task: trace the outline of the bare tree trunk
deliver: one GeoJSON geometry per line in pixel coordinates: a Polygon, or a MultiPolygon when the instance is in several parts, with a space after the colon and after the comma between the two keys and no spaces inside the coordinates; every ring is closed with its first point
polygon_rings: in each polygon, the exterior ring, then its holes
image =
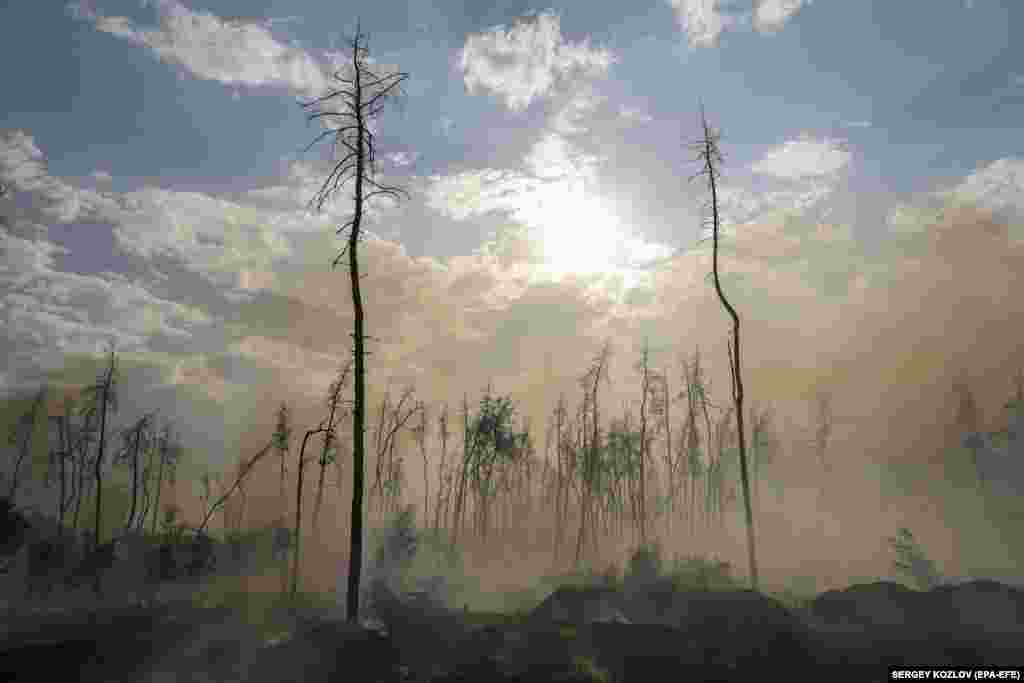
{"type": "Polygon", "coordinates": [[[646,471],[645,466],[647,446],[647,400],[650,389],[649,364],[649,348],[645,339],[642,352],[641,365],[641,390],[642,394],[640,412],[640,446],[639,475],[640,479],[639,496],[639,506],[641,543],[646,545],[647,541],[646,514],[646,471]]]}
{"type": "Polygon", "coordinates": [[[717,170],[716,166],[723,161],[718,146],[719,135],[711,129],[702,110],[701,119],[703,138],[696,145],[698,157],[704,164],[704,174],[707,175],[712,199],[711,203],[713,227],[713,279],[718,298],[732,319],[732,341],[730,349],[730,365],[738,433],[741,476],[747,532],[748,556],[751,575],[752,588],[756,591],[759,585],[757,564],[756,560],[754,527],[750,496],[745,437],[743,403],[744,396],[740,358],[740,323],[737,313],[725,296],[721,288],[718,266],[719,218],[716,178],[717,170]]]}
{"type": "Polygon", "coordinates": [[[304,452],[309,437],[316,433],[325,432],[330,433],[330,427],[323,427],[313,430],[307,430],[304,436],[299,455],[296,494],[295,535],[293,563],[290,592],[294,598],[298,590],[299,578],[302,524],[302,501],[305,461],[304,452]]]}
{"type": "Polygon", "coordinates": [[[321,210],[325,201],[347,180],[354,179],[353,216],[338,231],[349,230],[346,249],[334,259],[332,265],[337,266],[347,250],[354,320],[353,334],[355,373],[353,417],[353,490],[351,512],[351,535],[346,609],[348,621],[355,623],[358,618],[363,549],[363,511],[365,454],[365,321],[358,261],[358,246],[364,213],[364,203],[374,196],[381,195],[397,199],[403,192],[397,188],[379,185],[373,178],[375,169],[375,137],[369,123],[381,110],[385,100],[394,92],[400,92],[400,84],[408,75],[400,72],[377,74],[369,61],[363,35],[358,25],[352,40],[351,72],[345,78],[339,71],[336,75],[342,86],[306,105],[319,110],[309,116],[312,120],[326,117],[343,120],[341,125],[318,136],[313,143],[333,133],[336,148],[347,150],[344,157],[336,164],[314,200],[317,210],[321,210]],[[322,105],[335,98],[341,98],[342,104],[338,111],[325,110],[322,105]]]}

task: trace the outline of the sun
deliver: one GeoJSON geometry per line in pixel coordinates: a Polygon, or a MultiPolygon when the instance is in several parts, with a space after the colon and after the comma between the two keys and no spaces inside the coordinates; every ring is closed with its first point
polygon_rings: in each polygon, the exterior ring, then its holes
{"type": "Polygon", "coordinates": [[[546,268],[553,275],[561,277],[567,275],[622,274],[629,239],[614,212],[598,197],[588,194],[578,185],[560,184],[550,188],[541,201],[536,218],[537,237],[546,268]]]}

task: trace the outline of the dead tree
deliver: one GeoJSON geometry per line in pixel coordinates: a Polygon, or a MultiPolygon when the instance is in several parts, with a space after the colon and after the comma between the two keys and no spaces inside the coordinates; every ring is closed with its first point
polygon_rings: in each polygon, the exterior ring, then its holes
{"type": "Polygon", "coordinates": [[[318,527],[320,510],[322,503],[326,469],[329,464],[337,463],[336,450],[337,441],[336,430],[338,418],[343,417],[348,403],[341,398],[341,391],[347,385],[352,365],[350,358],[341,368],[337,377],[329,386],[327,398],[327,405],[329,412],[327,422],[328,428],[324,435],[323,444],[319,464],[319,472],[316,499],[314,507],[313,528],[315,532],[318,527]],[[336,417],[339,410],[343,413],[336,417]]]}
{"type": "Polygon", "coordinates": [[[44,384],[38,391],[29,408],[22,414],[11,428],[8,435],[8,442],[17,449],[7,496],[8,500],[13,504],[18,489],[21,483],[20,470],[26,459],[31,460],[31,450],[33,438],[39,416],[44,411],[48,387],[44,384]]]}
{"type": "MultiPolygon", "coordinates": [[[[94,529],[94,548],[98,550],[101,544],[102,475],[106,436],[106,427],[108,410],[116,411],[118,407],[118,400],[116,388],[116,381],[117,373],[115,352],[111,346],[108,367],[95,383],[85,388],[83,393],[89,396],[89,400],[98,412],[100,421],[98,439],[98,450],[94,465],[94,478],[96,487],[94,529]]],[[[98,594],[101,588],[98,582],[93,586],[98,594]]]]}
{"type": "Polygon", "coordinates": [[[596,530],[592,517],[593,495],[596,484],[595,479],[598,472],[598,459],[600,455],[600,416],[598,402],[599,387],[602,380],[608,380],[608,363],[611,349],[609,341],[605,343],[580,381],[584,391],[584,419],[589,411],[590,422],[589,444],[585,441],[581,450],[584,460],[581,476],[582,493],[580,526],[577,542],[575,561],[578,566],[588,548],[587,541],[588,524],[591,524],[591,541],[595,540],[596,530]]]}
{"type": "Polygon", "coordinates": [[[451,500],[452,477],[447,468],[447,446],[450,435],[449,426],[448,404],[445,402],[438,417],[438,434],[441,448],[439,468],[439,487],[435,504],[434,527],[435,535],[439,532],[442,519],[447,520],[447,511],[451,500]]]}
{"type": "Polygon", "coordinates": [[[426,443],[426,439],[428,430],[428,416],[425,402],[421,400],[418,404],[417,408],[420,418],[419,422],[414,425],[412,429],[413,435],[418,447],[423,464],[423,475],[424,487],[423,498],[424,502],[422,519],[425,528],[429,518],[428,514],[429,506],[429,467],[426,443]]]}
{"type": "Polygon", "coordinates": [[[720,302],[732,319],[732,338],[729,351],[732,391],[735,408],[739,447],[741,482],[743,492],[748,545],[749,565],[753,590],[758,590],[758,576],[755,547],[755,534],[750,496],[746,450],[743,403],[744,395],[740,359],[740,321],[735,309],[723,293],[719,276],[718,259],[720,219],[718,204],[718,192],[717,183],[720,165],[724,162],[719,148],[720,133],[710,127],[702,107],[701,118],[702,138],[691,145],[703,167],[697,175],[707,177],[711,198],[710,204],[713,236],[713,270],[714,286],[720,302]]]}
{"type": "Polygon", "coordinates": [[[306,431],[301,444],[297,469],[296,504],[293,561],[290,593],[294,597],[297,592],[299,579],[302,514],[302,504],[304,472],[306,461],[304,454],[307,443],[310,437],[319,433],[330,434],[333,426],[329,420],[325,419],[317,428],[306,431]]]}
{"type": "Polygon", "coordinates": [[[385,511],[389,509],[393,512],[397,510],[396,502],[399,489],[401,471],[395,461],[395,452],[399,433],[420,408],[420,404],[413,400],[415,392],[414,387],[407,387],[400,396],[397,404],[392,405],[388,394],[382,399],[380,414],[377,425],[375,444],[375,481],[371,493],[376,492],[380,511],[385,511]]]}
{"type": "Polygon", "coordinates": [[[197,534],[204,534],[207,527],[214,515],[231,497],[242,485],[253,469],[272,449],[276,448],[276,444],[271,441],[247,461],[243,461],[237,472],[234,482],[212,504],[208,504],[202,521],[197,530],[197,534]]]}
{"type": "Polygon", "coordinates": [[[155,534],[158,520],[160,516],[160,507],[161,493],[165,478],[172,479],[175,469],[183,454],[183,448],[176,434],[174,434],[170,422],[165,422],[159,434],[156,438],[157,472],[157,480],[155,486],[153,509],[151,520],[151,533],[155,534]]]}
{"type": "Polygon", "coordinates": [[[287,472],[286,461],[289,450],[292,430],[290,415],[287,404],[282,401],[279,406],[276,416],[276,424],[273,436],[274,448],[278,451],[279,461],[279,513],[282,526],[286,515],[286,480],[287,472]]]}
{"type": "Polygon", "coordinates": [[[72,421],[74,399],[68,394],[64,399],[64,413],[48,418],[56,426],[58,447],[52,456],[56,459],[59,481],[56,516],[59,532],[63,533],[65,520],[74,490],[73,485],[74,479],[72,475],[72,490],[69,496],[67,464],[70,460],[74,469],[75,435],[75,428],[72,421]]]}
{"type": "Polygon", "coordinates": [[[131,473],[131,506],[125,526],[125,532],[130,531],[134,525],[138,511],[139,483],[139,457],[142,450],[146,448],[151,437],[150,428],[154,415],[151,413],[143,416],[132,425],[121,432],[122,448],[114,455],[114,462],[127,464],[131,473]]]}
{"type": "Polygon", "coordinates": [[[639,495],[638,506],[640,537],[642,545],[647,545],[647,513],[646,468],[645,468],[648,443],[647,421],[648,413],[648,401],[653,390],[652,378],[649,366],[649,345],[645,338],[641,352],[641,359],[637,368],[641,375],[640,433],[639,439],[639,495]]]}
{"type": "Polygon", "coordinates": [[[832,469],[826,458],[829,443],[833,430],[832,396],[827,390],[819,390],[815,396],[815,430],[813,442],[813,447],[824,474],[828,474],[832,469]]]}
{"type": "Polygon", "coordinates": [[[328,129],[316,137],[307,149],[325,137],[332,136],[335,149],[342,154],[310,204],[318,211],[349,179],[354,181],[353,214],[338,230],[339,235],[348,231],[346,246],[331,264],[334,268],[347,254],[354,319],[353,335],[355,372],[353,418],[353,490],[351,514],[351,536],[346,608],[349,622],[357,621],[363,550],[363,509],[365,442],[365,344],[364,317],[357,249],[367,202],[378,196],[396,200],[406,193],[398,188],[379,184],[375,179],[376,143],[371,121],[379,115],[389,97],[400,92],[401,83],[409,76],[402,72],[384,72],[372,65],[364,36],[357,23],[355,34],[350,41],[351,54],[348,66],[333,73],[340,86],[305,104],[311,120],[322,121],[328,129]]]}

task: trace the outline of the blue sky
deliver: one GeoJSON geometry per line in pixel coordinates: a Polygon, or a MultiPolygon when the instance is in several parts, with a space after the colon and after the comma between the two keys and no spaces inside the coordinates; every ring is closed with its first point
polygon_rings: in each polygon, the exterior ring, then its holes
{"type": "MultiPolygon", "coordinates": [[[[621,359],[616,400],[633,395],[632,359],[645,336],[660,350],[659,363],[674,368],[675,353],[701,345],[720,357],[727,323],[705,280],[711,249],[699,241],[705,191],[686,145],[697,133],[698,102],[722,131],[725,282],[750,326],[750,369],[755,396],[799,423],[808,391],[826,385],[844,390],[851,419],[872,419],[912,401],[896,393],[877,400],[877,382],[929,385],[962,367],[994,382],[999,403],[1008,366],[1022,363],[1013,335],[1021,322],[1010,292],[1020,288],[1024,250],[1024,44],[1011,38],[1024,26],[1024,6],[1013,0],[666,0],[643,2],[480,3],[470,0],[349,2],[221,0],[7,3],[0,12],[0,90],[0,178],[12,191],[1,201],[2,389],[19,392],[41,380],[83,382],[94,372],[82,363],[114,340],[126,364],[125,391],[179,419],[188,440],[216,465],[241,444],[263,443],[277,400],[290,400],[314,424],[322,394],[346,353],[350,316],[345,275],[328,267],[340,244],[333,231],[347,211],[343,196],[318,217],[305,210],[329,166],[326,146],[300,154],[320,129],[307,121],[299,100],[321,93],[359,17],[377,63],[409,72],[404,97],[379,120],[381,176],[411,192],[406,203],[375,206],[365,246],[371,333],[380,339],[370,374],[373,394],[411,381],[430,401],[454,400],[491,382],[519,397],[535,424],[541,424],[559,390],[571,392],[591,350],[611,338],[621,359]]],[[[920,406],[920,418],[943,406],[920,406]]]]}

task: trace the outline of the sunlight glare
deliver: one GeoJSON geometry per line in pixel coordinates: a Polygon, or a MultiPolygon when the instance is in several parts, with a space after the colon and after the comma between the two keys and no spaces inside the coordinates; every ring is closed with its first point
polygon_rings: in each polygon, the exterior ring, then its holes
{"type": "Polygon", "coordinates": [[[539,239],[546,265],[551,274],[559,277],[571,274],[582,275],[600,274],[621,275],[625,260],[623,250],[627,247],[628,237],[622,230],[615,215],[596,197],[588,196],[578,187],[558,185],[544,199],[539,218],[539,239]]]}

